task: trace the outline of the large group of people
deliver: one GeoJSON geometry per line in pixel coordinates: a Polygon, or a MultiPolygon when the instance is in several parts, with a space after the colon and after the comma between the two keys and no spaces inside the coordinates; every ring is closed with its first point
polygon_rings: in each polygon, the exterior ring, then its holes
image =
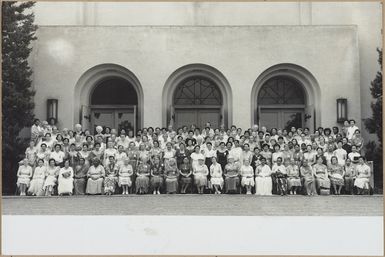
{"type": "Polygon", "coordinates": [[[346,121],[343,127],[324,128],[320,127],[312,132],[307,128],[291,127],[286,129],[268,128],[256,125],[244,130],[234,125],[227,129],[223,125],[218,128],[212,128],[208,122],[203,129],[192,125],[174,129],[172,125],[166,128],[152,127],[144,128],[136,132],[123,129],[118,130],[100,126],[95,127],[95,134],[88,130],[83,130],[81,124],[76,124],[73,130],[65,128],[59,131],[54,120],[40,122],[37,118],[31,129],[31,141],[17,172],[17,185],[21,195],[44,196],[58,195],[135,194],[184,194],[188,193],[207,194],[234,194],[277,195],[296,194],[312,195],[345,194],[362,194],[369,191],[371,170],[362,154],[363,138],[354,120],[346,121]]]}

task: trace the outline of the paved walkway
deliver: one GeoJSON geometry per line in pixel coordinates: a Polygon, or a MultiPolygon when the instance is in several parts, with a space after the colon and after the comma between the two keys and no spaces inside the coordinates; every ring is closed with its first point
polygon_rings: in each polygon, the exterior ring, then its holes
{"type": "Polygon", "coordinates": [[[312,197],[299,195],[293,196],[266,196],[242,195],[129,195],[125,196],[119,195],[112,196],[90,196],[36,197],[2,196],[2,215],[219,215],[262,216],[266,215],[281,216],[315,216],[319,215],[332,216],[346,215],[351,216],[383,216],[383,195],[363,196],[316,196],[312,197]]]}

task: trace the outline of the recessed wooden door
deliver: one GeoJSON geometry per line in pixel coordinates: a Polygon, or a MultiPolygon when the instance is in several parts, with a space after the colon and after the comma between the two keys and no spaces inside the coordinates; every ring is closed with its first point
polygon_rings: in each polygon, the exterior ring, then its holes
{"type": "Polygon", "coordinates": [[[218,109],[175,109],[175,128],[178,128],[184,126],[184,125],[189,126],[193,124],[194,124],[201,129],[204,129],[206,122],[210,122],[213,128],[215,128],[219,127],[220,121],[220,110],[218,109]]]}
{"type": "Polygon", "coordinates": [[[259,121],[260,126],[264,126],[268,128],[268,129],[275,128],[285,129],[293,126],[297,128],[303,127],[304,111],[303,109],[261,109],[260,116],[260,123],[259,121]]]}

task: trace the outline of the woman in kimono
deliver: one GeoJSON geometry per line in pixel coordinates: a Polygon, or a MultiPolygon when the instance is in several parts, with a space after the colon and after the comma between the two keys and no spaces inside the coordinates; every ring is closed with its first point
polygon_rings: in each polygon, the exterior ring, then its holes
{"type": "Polygon", "coordinates": [[[344,167],[339,164],[338,162],[338,158],[335,156],[334,155],[331,159],[331,162],[328,168],[329,175],[331,183],[332,186],[334,190],[334,194],[339,195],[340,195],[341,190],[344,185],[344,176],[345,170],[344,172],[344,167]]]}
{"type": "Polygon", "coordinates": [[[72,167],[70,167],[70,162],[67,158],[65,161],[64,159],[64,167],[59,170],[58,181],[58,192],[59,196],[62,196],[63,194],[67,194],[71,196],[73,192],[73,179],[74,173],[72,167]]]}
{"type": "Polygon", "coordinates": [[[228,162],[226,166],[225,167],[224,175],[225,177],[225,183],[226,193],[236,193],[238,189],[239,185],[239,168],[235,161],[234,157],[231,155],[229,155],[228,158],[228,162]]]}
{"type": "Polygon", "coordinates": [[[197,188],[197,190],[199,194],[203,194],[204,190],[204,189],[207,185],[207,176],[209,172],[207,167],[205,164],[205,159],[203,156],[198,158],[198,164],[194,166],[193,165],[193,169],[194,181],[197,188]]]}
{"type": "Polygon", "coordinates": [[[313,169],[315,178],[317,192],[320,194],[321,193],[321,189],[330,190],[330,181],[328,177],[328,171],[327,167],[324,163],[324,158],[321,156],[319,156],[316,161],[316,164],[313,165],[313,169]]]}
{"type": "Polygon", "coordinates": [[[118,170],[118,166],[114,156],[110,156],[109,159],[108,164],[105,168],[104,188],[104,192],[106,195],[110,195],[114,194],[117,181],[118,170]]]}
{"type": "Polygon", "coordinates": [[[123,195],[128,194],[129,194],[129,190],[132,186],[132,177],[134,173],[132,165],[130,163],[130,159],[127,157],[123,159],[123,163],[120,167],[119,165],[119,172],[118,185],[123,188],[122,193],[123,195]]]}
{"type": "Polygon", "coordinates": [[[356,165],[353,164],[351,159],[348,158],[345,163],[345,168],[344,166],[345,172],[344,176],[345,184],[345,192],[349,194],[353,195],[354,182],[356,175],[356,165]]]}
{"type": "Polygon", "coordinates": [[[212,165],[211,163],[210,169],[211,183],[215,191],[214,193],[216,194],[220,194],[224,184],[222,167],[217,161],[217,159],[214,155],[214,157],[212,157],[212,165]]]}
{"type": "Polygon", "coordinates": [[[177,164],[175,158],[172,158],[167,161],[169,162],[165,162],[165,176],[166,192],[169,194],[175,193],[177,192],[178,184],[178,175],[177,164]]]}
{"type": "Polygon", "coordinates": [[[192,168],[188,157],[186,155],[183,159],[183,161],[179,167],[180,180],[181,188],[181,193],[184,194],[185,194],[189,186],[191,185],[192,181],[191,174],[192,176],[192,168]]]}
{"type": "Polygon", "coordinates": [[[161,156],[159,155],[154,155],[153,158],[150,169],[151,180],[151,186],[153,190],[153,194],[160,194],[160,191],[163,185],[164,177],[163,179],[164,173],[164,165],[161,161],[161,156]]]}
{"type": "Polygon", "coordinates": [[[136,175],[137,173],[136,182],[136,193],[139,194],[146,194],[148,191],[149,186],[150,166],[147,158],[143,156],[141,160],[141,162],[138,167],[137,170],[136,175]]]}
{"type": "Polygon", "coordinates": [[[314,195],[315,193],[315,188],[314,181],[315,183],[314,174],[313,168],[309,165],[309,160],[304,158],[302,162],[302,166],[300,167],[300,171],[302,178],[303,176],[304,185],[306,190],[306,194],[309,195],[314,195]]]}
{"type": "Polygon", "coordinates": [[[77,195],[84,195],[85,193],[86,186],[87,174],[89,167],[90,166],[85,163],[85,159],[80,157],[79,162],[75,167],[74,174],[74,194],[77,195]]]}
{"type": "Polygon", "coordinates": [[[103,180],[105,175],[105,171],[104,167],[100,164],[100,160],[97,158],[92,159],[93,165],[88,169],[87,176],[88,177],[86,189],[86,194],[91,194],[93,195],[98,194],[102,194],[103,180]]]}
{"type": "Polygon", "coordinates": [[[47,168],[44,164],[44,160],[43,159],[39,159],[37,162],[37,166],[34,171],[32,179],[30,183],[30,186],[28,190],[28,193],[34,196],[40,196],[44,195],[43,187],[46,175],[47,168]]]}
{"type": "Polygon", "coordinates": [[[284,164],[286,168],[287,174],[288,189],[290,193],[296,195],[297,193],[298,188],[302,187],[301,186],[300,174],[299,167],[297,163],[297,162],[292,159],[293,160],[285,160],[285,162],[284,164]]]}
{"type": "Polygon", "coordinates": [[[365,161],[364,157],[360,156],[359,158],[359,162],[356,167],[356,180],[355,178],[354,186],[357,187],[357,194],[363,194],[364,190],[369,190],[370,188],[370,182],[369,180],[371,176],[371,170],[369,166],[365,163],[365,161]]]}
{"type": "Polygon", "coordinates": [[[272,195],[272,180],[271,176],[272,172],[270,167],[267,164],[266,158],[265,157],[261,157],[260,159],[261,163],[256,169],[255,174],[256,175],[255,180],[256,190],[255,194],[258,195],[272,195]]]}

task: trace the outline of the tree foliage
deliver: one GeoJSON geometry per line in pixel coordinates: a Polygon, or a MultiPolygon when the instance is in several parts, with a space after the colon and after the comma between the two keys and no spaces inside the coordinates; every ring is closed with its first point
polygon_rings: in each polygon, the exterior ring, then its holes
{"type": "Polygon", "coordinates": [[[3,138],[2,151],[2,167],[3,189],[3,193],[11,193],[15,191],[16,176],[16,172],[18,165],[26,146],[26,140],[19,137],[20,131],[26,127],[31,126],[34,116],[33,112],[34,106],[33,100],[34,92],[32,89],[32,81],[31,79],[32,71],[29,65],[28,60],[32,50],[32,43],[36,38],[35,34],[37,27],[34,23],[34,14],[30,11],[35,2],[26,2],[2,1],[2,102],[2,134],[3,138]]]}

